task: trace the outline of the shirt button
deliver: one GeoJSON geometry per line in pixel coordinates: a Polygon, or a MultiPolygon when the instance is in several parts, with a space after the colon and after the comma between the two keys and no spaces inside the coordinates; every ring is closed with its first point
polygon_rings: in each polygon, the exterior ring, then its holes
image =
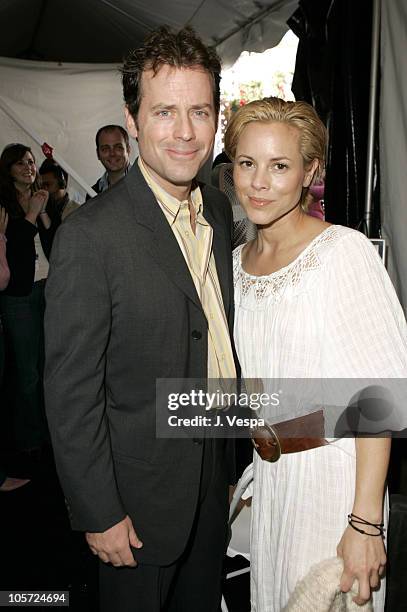
{"type": "Polygon", "coordinates": [[[197,330],[193,330],[191,334],[192,338],[192,339],[196,340],[200,340],[202,338],[202,334],[201,332],[197,330]]]}

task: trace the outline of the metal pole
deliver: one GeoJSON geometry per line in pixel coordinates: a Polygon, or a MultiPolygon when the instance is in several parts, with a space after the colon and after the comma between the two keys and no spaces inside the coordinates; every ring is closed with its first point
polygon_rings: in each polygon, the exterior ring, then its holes
{"type": "Polygon", "coordinates": [[[377,91],[378,85],[377,80],[377,76],[379,60],[380,19],[380,0],[373,0],[372,29],[371,60],[370,83],[370,95],[369,108],[368,131],[367,157],[365,203],[364,219],[368,237],[371,237],[372,227],[372,195],[373,187],[374,157],[374,146],[375,126],[377,99],[377,91]]]}

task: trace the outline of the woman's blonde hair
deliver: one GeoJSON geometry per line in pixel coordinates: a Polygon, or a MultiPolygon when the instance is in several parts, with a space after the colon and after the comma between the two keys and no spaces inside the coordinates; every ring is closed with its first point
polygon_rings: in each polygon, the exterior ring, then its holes
{"type": "MultiPolygon", "coordinates": [[[[232,117],[228,125],[225,136],[225,148],[226,152],[232,160],[235,158],[236,150],[239,139],[244,129],[249,123],[256,122],[268,123],[273,122],[282,122],[297,128],[300,133],[300,149],[304,162],[304,167],[307,168],[316,158],[318,165],[311,181],[311,185],[323,178],[325,154],[327,139],[327,132],[323,123],[312,106],[305,102],[297,102],[285,101],[275,96],[251,102],[240,108],[232,117]]],[[[304,188],[301,203],[303,207],[309,188],[304,188]]]]}

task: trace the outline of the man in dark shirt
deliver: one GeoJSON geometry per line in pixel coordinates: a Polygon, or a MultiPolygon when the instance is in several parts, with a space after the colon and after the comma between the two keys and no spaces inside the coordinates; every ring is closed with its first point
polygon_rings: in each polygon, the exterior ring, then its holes
{"type": "Polygon", "coordinates": [[[96,135],[96,149],[97,157],[104,167],[106,171],[92,187],[98,194],[106,190],[127,174],[130,167],[129,157],[130,149],[129,137],[127,131],[122,127],[118,125],[107,125],[100,128],[96,135]]]}

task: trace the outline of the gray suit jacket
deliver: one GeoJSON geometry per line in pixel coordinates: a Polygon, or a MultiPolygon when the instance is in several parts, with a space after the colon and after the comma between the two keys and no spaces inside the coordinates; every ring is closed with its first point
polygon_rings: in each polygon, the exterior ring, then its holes
{"type": "MultiPolygon", "coordinates": [[[[58,230],[53,248],[46,292],[46,361],[45,384],[47,412],[60,480],[67,500],[73,529],[102,532],[129,514],[145,547],[137,552],[137,559],[148,563],[169,564],[181,554],[188,538],[197,504],[203,443],[192,439],[155,439],[155,382],[157,378],[207,378],[207,322],[185,261],[169,225],[136,164],[123,180],[70,215],[58,230]]],[[[204,205],[203,214],[214,230],[213,249],[227,317],[232,332],[233,310],[231,248],[231,211],[227,199],[216,189],[205,185],[202,189],[204,205]]],[[[218,440],[218,449],[232,465],[233,460],[230,442],[218,440]]]]}

